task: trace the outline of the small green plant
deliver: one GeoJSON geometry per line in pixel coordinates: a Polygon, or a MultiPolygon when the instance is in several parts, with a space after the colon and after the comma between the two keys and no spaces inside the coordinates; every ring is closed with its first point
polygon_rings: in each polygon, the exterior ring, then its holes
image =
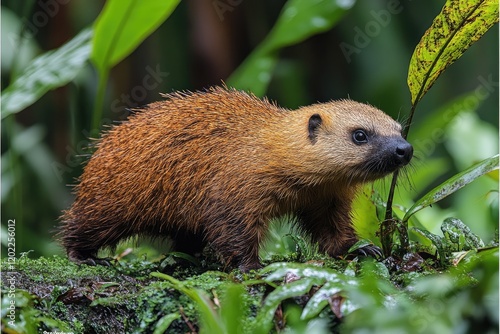
{"type": "MultiPolygon", "coordinates": [[[[498,248],[478,252],[472,251],[459,259],[455,268],[444,274],[434,274],[410,272],[400,279],[408,282],[398,289],[391,281],[391,275],[383,264],[370,259],[360,262],[354,261],[342,272],[316,264],[292,263],[274,263],[260,270],[259,274],[265,276],[264,280],[252,280],[251,284],[265,284],[275,288],[262,301],[262,307],[254,312],[243,301],[248,293],[242,283],[227,283],[225,296],[220,300],[211,299],[204,291],[190,287],[170,276],[153,272],[154,277],[167,280],[175,289],[188,296],[198,308],[200,333],[224,334],[229,333],[270,333],[274,330],[305,333],[306,328],[317,333],[330,333],[333,323],[337,323],[337,330],[349,332],[364,329],[383,332],[391,329],[398,332],[419,333],[433,333],[452,332],[459,329],[472,330],[480,321],[484,321],[483,328],[493,328],[498,325],[498,304],[485,302],[498,294],[498,248]],[[472,307],[478,307],[479,313],[468,312],[472,307]],[[484,284],[477,285],[479,279],[485,279],[484,284]]],[[[455,222],[449,222],[454,226],[461,226],[455,222]]]]}
{"type": "MultiPolygon", "coordinates": [[[[471,45],[482,37],[499,19],[498,1],[492,0],[462,1],[448,0],[440,13],[426,32],[417,46],[410,61],[407,80],[411,95],[412,105],[406,126],[403,133],[404,139],[408,136],[416,108],[419,102],[446,68],[458,59],[471,45]]],[[[431,191],[415,203],[400,220],[393,211],[393,199],[399,172],[394,173],[386,206],[385,218],[380,227],[380,237],[384,254],[388,257],[392,251],[394,234],[397,230],[400,236],[402,252],[409,252],[408,219],[417,211],[438,201],[455,192],[467,184],[479,177],[498,168],[499,163],[498,154],[452,177],[431,191]]]]}
{"type": "MultiPolygon", "coordinates": [[[[218,308],[215,304],[203,290],[188,287],[185,283],[178,280],[168,275],[160,273],[153,273],[152,276],[166,280],[177,290],[187,296],[197,305],[199,313],[199,319],[200,333],[221,334],[238,333],[242,333],[245,325],[245,320],[249,309],[244,308],[243,296],[246,292],[242,284],[231,284],[229,283],[225,285],[224,297],[219,301],[220,305],[218,308]]],[[[162,323],[161,327],[166,330],[171,322],[177,318],[176,313],[167,316],[170,322],[160,320],[162,323]]]]}
{"type": "Polygon", "coordinates": [[[43,314],[43,312],[33,307],[37,299],[34,296],[23,290],[18,290],[14,292],[7,292],[2,289],[1,310],[2,328],[2,332],[9,333],[35,333],[42,329],[48,331],[70,332],[71,328],[66,323],[43,314]]]}
{"type": "MultiPolygon", "coordinates": [[[[475,249],[483,248],[485,246],[483,241],[478,236],[471,232],[470,228],[457,218],[447,218],[441,226],[441,230],[443,233],[444,237],[430,233],[429,231],[415,227],[411,229],[424,237],[430,240],[435,247],[438,254],[438,258],[441,266],[444,267],[448,265],[448,261],[453,257],[453,252],[466,252],[475,249]]],[[[460,253],[460,257],[464,256],[460,253]]]]}

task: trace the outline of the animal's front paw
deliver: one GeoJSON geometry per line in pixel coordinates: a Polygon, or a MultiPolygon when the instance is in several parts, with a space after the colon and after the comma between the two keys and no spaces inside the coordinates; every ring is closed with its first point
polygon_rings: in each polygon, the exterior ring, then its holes
{"type": "Polygon", "coordinates": [[[377,258],[382,257],[383,255],[382,250],[377,246],[373,245],[369,245],[367,246],[366,246],[359,248],[355,251],[353,251],[357,253],[360,255],[367,256],[371,256],[377,258]]]}
{"type": "Polygon", "coordinates": [[[350,254],[366,256],[371,256],[375,258],[379,258],[383,256],[382,250],[377,246],[366,240],[361,240],[357,242],[352,246],[351,247],[348,252],[350,254]]]}

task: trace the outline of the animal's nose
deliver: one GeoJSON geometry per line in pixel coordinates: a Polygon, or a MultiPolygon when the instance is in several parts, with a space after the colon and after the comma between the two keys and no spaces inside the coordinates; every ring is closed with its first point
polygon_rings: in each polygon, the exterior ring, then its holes
{"type": "Polygon", "coordinates": [[[405,165],[409,163],[413,155],[413,149],[412,145],[405,141],[398,144],[395,151],[396,157],[401,166],[405,165]]]}

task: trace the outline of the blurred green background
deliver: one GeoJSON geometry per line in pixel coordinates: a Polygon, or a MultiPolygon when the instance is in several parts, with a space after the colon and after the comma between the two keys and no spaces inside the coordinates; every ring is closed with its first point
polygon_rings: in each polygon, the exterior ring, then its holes
{"type": "MultiPolygon", "coordinates": [[[[349,98],[374,105],[403,122],[410,108],[410,97],[406,82],[408,64],[414,48],[443,5],[445,1],[361,1],[337,0],[351,9],[332,29],[282,50],[266,95],[280,105],[288,108],[341,98],[349,98]]],[[[97,132],[89,130],[97,85],[97,73],[89,62],[72,83],[48,93],[27,109],[2,121],[2,232],[8,219],[16,219],[16,249],[18,253],[33,250],[35,256],[63,253],[53,238],[61,211],[72,203],[71,184],[75,184],[89,153],[89,137],[97,137],[97,132]]],[[[196,90],[219,84],[229,76],[269,33],[286,1],[238,1],[190,0],[181,2],[172,15],[128,57],[112,69],[104,105],[104,117],[109,123],[125,119],[129,108],[143,105],[161,98],[159,94],[180,90],[196,90]],[[220,3],[226,5],[221,13],[220,3]]],[[[498,26],[495,26],[440,77],[418,106],[410,139],[416,150],[416,155],[408,175],[412,180],[412,171],[427,169],[429,182],[421,190],[419,185],[403,187],[414,199],[433,186],[478,161],[498,153],[499,45],[498,26]],[[478,103],[477,112],[462,112],[440,131],[426,129],[434,112],[463,94],[476,91],[460,105],[451,108],[473,109],[478,103]]],[[[37,55],[60,46],[93,22],[104,5],[104,1],[74,0],[33,1],[3,0],[2,5],[1,89],[6,88],[37,55]]],[[[487,242],[493,238],[493,232],[498,225],[498,180],[483,177],[434,207],[419,214],[419,221],[433,232],[437,232],[443,217],[453,215],[460,218],[487,242]]],[[[2,250],[6,244],[6,234],[2,233],[2,250]]]]}

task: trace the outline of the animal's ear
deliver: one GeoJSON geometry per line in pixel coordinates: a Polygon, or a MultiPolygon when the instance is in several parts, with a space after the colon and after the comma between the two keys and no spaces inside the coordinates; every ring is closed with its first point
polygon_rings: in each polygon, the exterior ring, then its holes
{"type": "Polygon", "coordinates": [[[309,133],[308,137],[312,143],[313,145],[316,141],[317,137],[317,130],[322,123],[322,119],[320,115],[318,114],[314,114],[310,116],[308,124],[308,133],[309,133]]]}

